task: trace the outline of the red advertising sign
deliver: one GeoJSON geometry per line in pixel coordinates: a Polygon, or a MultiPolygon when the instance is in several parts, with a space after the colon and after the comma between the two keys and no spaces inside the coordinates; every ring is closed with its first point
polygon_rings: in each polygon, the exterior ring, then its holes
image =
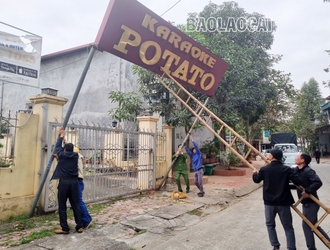
{"type": "Polygon", "coordinates": [[[162,68],[184,86],[194,89],[209,96],[213,95],[223,76],[229,65],[210,51],[202,46],[178,29],[135,0],[111,0],[100,28],[95,42],[99,50],[109,52],[131,62],[158,74],[163,75],[162,68]]]}

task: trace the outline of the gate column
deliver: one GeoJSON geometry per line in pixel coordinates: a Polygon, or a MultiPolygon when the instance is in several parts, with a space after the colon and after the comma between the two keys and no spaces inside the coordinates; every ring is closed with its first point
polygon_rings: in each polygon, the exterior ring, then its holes
{"type": "MultiPolygon", "coordinates": [[[[155,161],[155,141],[156,139],[155,134],[153,137],[147,134],[139,133],[139,142],[138,149],[139,147],[138,162],[138,189],[146,189],[155,188],[155,175],[154,171],[156,162],[155,161]]],[[[144,116],[140,117],[136,117],[139,122],[139,131],[151,132],[156,133],[157,122],[159,119],[158,117],[148,116],[144,116]]]]}
{"type": "Polygon", "coordinates": [[[124,140],[124,134],[121,132],[113,131],[115,132],[111,131],[109,133],[105,134],[104,143],[105,146],[103,158],[104,159],[104,163],[109,163],[109,165],[115,167],[113,166],[123,167],[123,160],[124,140]]]}
{"type": "MultiPolygon", "coordinates": [[[[39,116],[38,123],[38,130],[36,148],[37,148],[35,158],[35,172],[34,189],[36,193],[40,180],[40,173],[44,172],[45,168],[47,164],[47,156],[51,153],[50,149],[51,149],[53,145],[47,145],[47,136],[50,131],[48,131],[48,122],[54,122],[56,117],[57,121],[62,121],[63,117],[63,106],[68,102],[68,98],[62,98],[57,96],[57,90],[50,88],[43,88],[42,93],[36,96],[30,97],[30,101],[34,104],[33,113],[39,116]],[[48,151],[44,150],[48,147],[48,151]]],[[[39,205],[42,210],[44,207],[44,199],[40,199],[39,205]]],[[[19,147],[15,145],[16,152],[20,152],[19,147]]],[[[57,162],[53,161],[53,166],[55,166],[57,162]]],[[[44,193],[40,197],[44,197],[44,193]]],[[[57,134],[57,130],[55,133],[57,134]]]]}
{"type": "MultiPolygon", "coordinates": [[[[172,162],[172,140],[173,126],[165,125],[165,124],[161,127],[163,127],[163,131],[164,131],[166,135],[165,149],[165,154],[166,166],[170,166],[170,165],[172,162]]],[[[172,177],[172,170],[171,170],[168,175],[170,177],[172,177]]]]}

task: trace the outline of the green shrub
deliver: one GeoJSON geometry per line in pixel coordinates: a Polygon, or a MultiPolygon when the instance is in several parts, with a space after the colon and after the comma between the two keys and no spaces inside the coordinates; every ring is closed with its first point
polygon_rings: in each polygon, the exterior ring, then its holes
{"type": "Polygon", "coordinates": [[[234,153],[230,152],[228,153],[229,159],[230,166],[231,165],[235,165],[239,163],[240,161],[240,160],[234,153]]]}

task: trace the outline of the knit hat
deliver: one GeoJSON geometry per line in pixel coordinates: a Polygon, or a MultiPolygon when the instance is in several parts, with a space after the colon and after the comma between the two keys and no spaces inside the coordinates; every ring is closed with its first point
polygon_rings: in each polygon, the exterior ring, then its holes
{"type": "Polygon", "coordinates": [[[277,160],[278,160],[282,161],[283,155],[283,154],[282,150],[277,149],[273,149],[268,153],[272,154],[273,157],[277,160]]]}

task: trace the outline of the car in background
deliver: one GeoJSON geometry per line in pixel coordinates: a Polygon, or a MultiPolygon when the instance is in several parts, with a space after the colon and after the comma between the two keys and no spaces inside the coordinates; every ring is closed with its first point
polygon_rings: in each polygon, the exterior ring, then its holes
{"type": "Polygon", "coordinates": [[[279,144],[275,144],[274,147],[276,149],[282,150],[284,154],[286,151],[287,153],[291,153],[298,152],[298,149],[296,145],[292,143],[283,143],[279,144]]]}
{"type": "Polygon", "coordinates": [[[288,153],[284,152],[283,155],[282,161],[284,165],[291,166],[289,167],[293,168],[298,166],[295,164],[295,159],[300,153],[301,152],[296,152],[288,153]]]}

